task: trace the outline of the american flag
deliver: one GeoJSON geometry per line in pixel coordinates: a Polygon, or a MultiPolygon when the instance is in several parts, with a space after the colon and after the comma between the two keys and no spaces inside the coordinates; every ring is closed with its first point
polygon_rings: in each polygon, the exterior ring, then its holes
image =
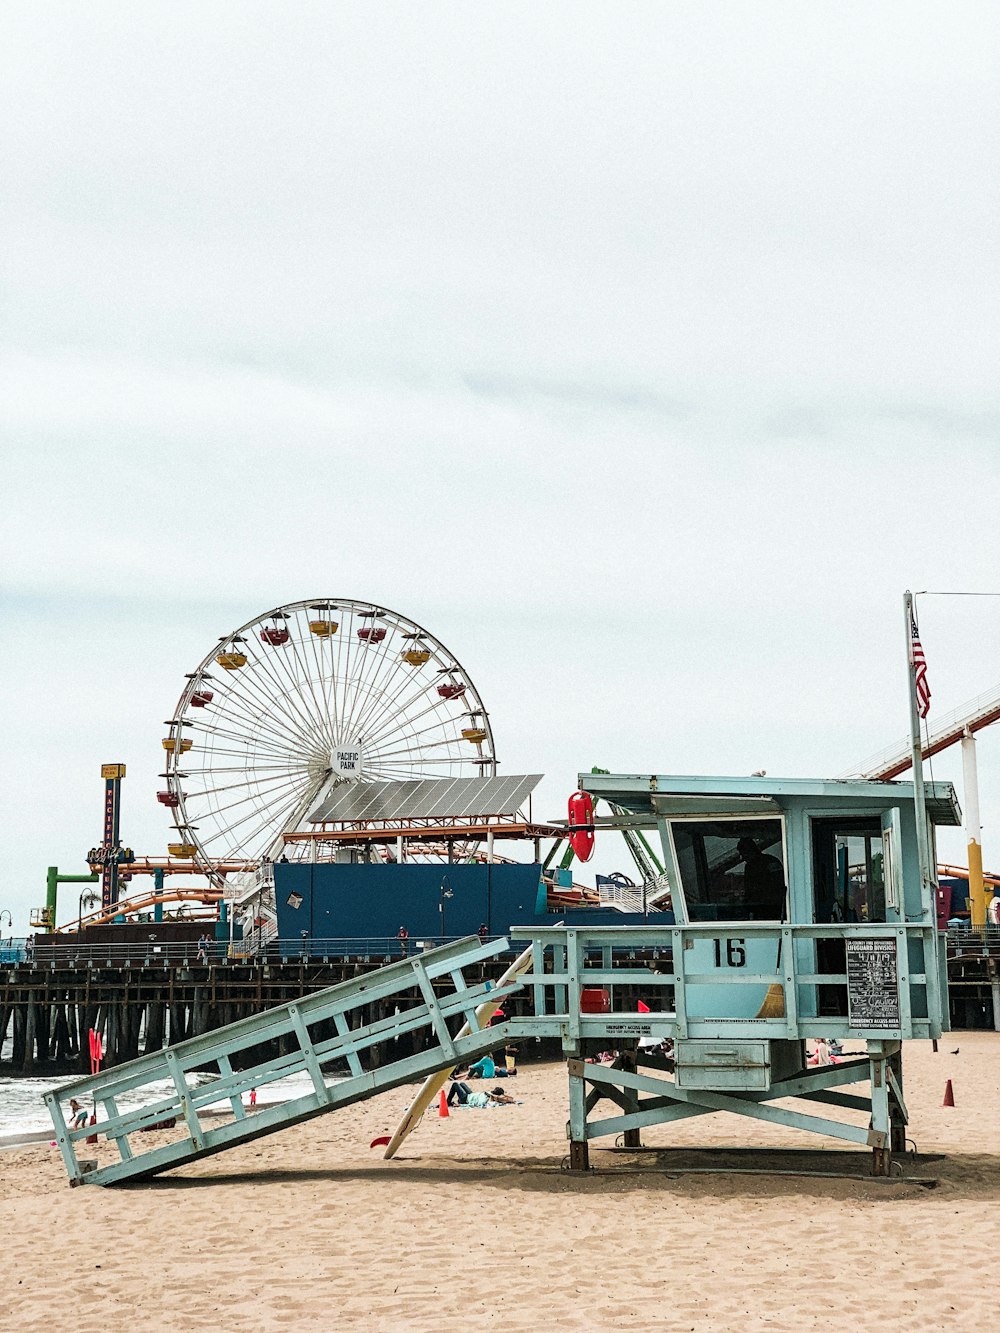
{"type": "Polygon", "coordinates": [[[910,620],[910,659],[914,669],[916,698],[918,715],[922,719],[927,717],[930,705],[931,693],[927,678],[927,667],[923,649],[918,634],[916,621],[911,609],[910,620]]]}

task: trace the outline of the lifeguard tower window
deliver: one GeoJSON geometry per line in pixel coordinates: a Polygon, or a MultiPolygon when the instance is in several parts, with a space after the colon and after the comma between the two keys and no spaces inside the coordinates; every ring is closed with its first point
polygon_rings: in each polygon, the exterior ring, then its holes
{"type": "Polygon", "coordinates": [[[672,820],[670,827],[683,895],[689,921],[761,920],[778,922],[786,917],[786,879],[784,861],[782,819],[732,819],[705,821],[672,820]]]}
{"type": "Polygon", "coordinates": [[[813,833],[814,904],[816,922],[853,924],[886,921],[886,902],[882,827],[878,819],[837,820],[817,819],[812,821],[813,833]]]}

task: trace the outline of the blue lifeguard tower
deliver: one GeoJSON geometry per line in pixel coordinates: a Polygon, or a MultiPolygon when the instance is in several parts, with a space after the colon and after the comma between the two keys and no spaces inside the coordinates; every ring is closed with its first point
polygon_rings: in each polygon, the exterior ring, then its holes
{"type": "Polygon", "coordinates": [[[553,953],[548,976],[539,957],[527,982],[535,985],[534,1024],[563,1011],[563,1046],[569,1060],[571,1166],[585,1170],[591,1140],[612,1134],[637,1147],[642,1128],[721,1110],[871,1146],[874,1174],[888,1174],[892,1152],[904,1150],[906,1121],[901,1048],[904,1039],[940,1037],[946,1008],[945,955],[939,940],[931,875],[935,826],[960,824],[960,811],[952,785],[898,782],[580,774],[580,787],[622,811],[608,826],[658,830],[672,896],[673,924],[628,928],[553,928],[511,933],[553,953]],[[835,1063],[808,1064],[806,1040],[819,1038],[864,1045],[864,1054],[835,1063]],[[871,1113],[865,1127],[772,1104],[787,1098],[871,1113]],[[611,1067],[585,1061],[595,1041],[619,1046],[622,1053],[611,1067]],[[644,989],[649,1013],[615,1004],[625,985],[644,989]],[[654,1053],[657,1037],[674,1040],[672,1057],[654,1053]],[[592,1113],[609,1098],[618,1113],[602,1120],[592,1113]],[[867,1097],[838,1090],[865,1081],[867,1097]],[[920,807],[926,811],[926,832],[917,827],[920,807]],[[637,962],[622,969],[623,953],[637,962]]]}

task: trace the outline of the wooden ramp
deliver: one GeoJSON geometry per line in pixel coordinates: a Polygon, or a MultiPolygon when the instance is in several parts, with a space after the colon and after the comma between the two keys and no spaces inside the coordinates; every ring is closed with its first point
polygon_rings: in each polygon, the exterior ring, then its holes
{"type": "Polygon", "coordinates": [[[475,1009],[487,999],[500,1000],[522,988],[519,980],[496,988],[484,979],[470,985],[463,972],[510,948],[506,939],[484,943],[472,936],[404,960],[60,1088],[45,1095],[71,1184],[111,1184],[147,1177],[295,1125],[325,1113],[475,1059],[507,1040],[517,1023],[481,1027],[475,1009]],[[312,1086],[303,1096],[248,1112],[243,1099],[249,1091],[293,1074],[306,1074],[312,1086]],[[116,1142],[120,1160],[104,1167],[77,1155],[77,1147],[94,1133],[116,1142]],[[89,1109],[96,1105],[97,1124],[73,1130],[66,1123],[71,1097],[89,1109]],[[234,1118],[211,1128],[198,1117],[200,1109],[228,1099],[234,1118]],[[397,1059],[398,1039],[423,1030],[425,1045],[419,1053],[397,1059]],[[398,1011],[376,1021],[363,1021],[368,1006],[389,1004],[399,996],[398,1011]],[[147,1147],[146,1132],[166,1124],[175,1135],[171,1142],[147,1147]],[[345,1061],[348,1075],[328,1085],[322,1066],[345,1061]],[[260,1061],[260,1047],[276,1043],[288,1053],[260,1061]],[[466,1035],[451,1037],[464,1024],[469,1026],[466,1035]],[[127,1103],[138,1100],[148,1103],[129,1110],[127,1103]]]}

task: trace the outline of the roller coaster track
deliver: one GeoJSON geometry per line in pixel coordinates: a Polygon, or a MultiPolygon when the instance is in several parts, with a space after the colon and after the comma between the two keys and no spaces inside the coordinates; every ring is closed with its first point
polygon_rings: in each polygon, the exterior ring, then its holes
{"type": "MultiPolygon", "coordinates": [[[[966,732],[975,733],[1000,719],[1000,686],[980,695],[938,720],[922,744],[922,756],[926,759],[941,752],[962,739],[966,732]]],[[[906,738],[872,756],[861,764],[837,776],[842,779],[855,778],[888,781],[911,768],[912,756],[910,739],[906,738]]]]}

